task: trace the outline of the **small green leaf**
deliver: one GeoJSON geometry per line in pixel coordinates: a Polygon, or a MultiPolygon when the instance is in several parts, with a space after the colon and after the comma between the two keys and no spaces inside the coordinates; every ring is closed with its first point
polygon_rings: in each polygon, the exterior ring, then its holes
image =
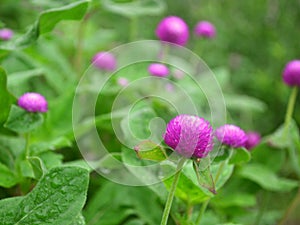
{"type": "Polygon", "coordinates": [[[251,158],[251,155],[249,151],[248,151],[244,148],[239,148],[235,149],[229,149],[233,151],[233,155],[231,157],[229,161],[229,164],[239,164],[248,162],[251,158]]]}
{"type": "Polygon", "coordinates": [[[26,159],[22,159],[24,160],[17,161],[17,165],[20,169],[21,173],[21,177],[33,178],[34,180],[35,176],[32,166],[28,160],[26,159]]]}
{"type": "Polygon", "coordinates": [[[216,189],[217,191],[228,181],[232,174],[234,169],[234,165],[230,165],[227,161],[224,161],[216,164],[212,164],[211,166],[211,170],[215,183],[216,189]]]}
{"type": "Polygon", "coordinates": [[[62,225],[69,224],[81,211],[86,199],[86,194],[88,186],[88,171],[84,169],[76,167],[62,167],[60,168],[55,168],[51,170],[41,179],[33,190],[18,202],[18,207],[10,205],[5,208],[0,208],[0,224],[4,225],[21,224],[36,224],[53,225],[51,224],[62,225]]]}
{"type": "Polygon", "coordinates": [[[134,148],[138,158],[148,160],[159,162],[164,160],[168,157],[167,156],[164,149],[162,147],[155,143],[149,140],[145,140],[135,147],[134,148]]]}
{"type": "Polygon", "coordinates": [[[1,66],[0,69],[0,110],[0,126],[5,122],[9,114],[9,111],[10,107],[15,100],[15,98],[8,92],[7,87],[7,77],[5,72],[3,68],[1,66]]]}
{"type": "Polygon", "coordinates": [[[4,165],[5,164],[0,163],[0,186],[3,187],[8,188],[12,187],[19,182],[18,181],[18,180],[14,173],[10,171],[10,169],[4,165]]]}
{"type": "Polygon", "coordinates": [[[12,105],[8,118],[4,125],[7,128],[18,133],[26,133],[31,131],[38,127],[43,123],[44,119],[41,113],[34,113],[28,112],[25,110],[15,105],[12,105]]]}
{"type": "Polygon", "coordinates": [[[203,187],[208,189],[210,191],[215,194],[216,193],[215,184],[212,175],[210,167],[210,158],[208,157],[201,159],[200,163],[194,160],[193,163],[193,168],[195,172],[198,182],[199,185],[203,187]],[[200,166],[201,164],[201,168],[200,166]]]}
{"type": "Polygon", "coordinates": [[[38,157],[42,160],[43,164],[48,170],[54,168],[54,167],[58,167],[62,165],[62,162],[63,156],[64,155],[60,154],[50,151],[46,151],[48,152],[44,152],[38,155],[38,157]]]}
{"type": "Polygon", "coordinates": [[[102,3],[105,9],[112,12],[131,18],[131,17],[144,16],[146,15],[153,16],[159,15],[163,13],[166,7],[164,2],[159,0],[143,0],[135,1],[124,3],[119,3],[113,0],[103,0],[102,3]]]}
{"type": "Polygon", "coordinates": [[[28,157],[27,159],[31,165],[32,167],[35,178],[36,179],[40,179],[47,171],[47,170],[42,160],[38,157],[28,157]]]}
{"type": "Polygon", "coordinates": [[[282,192],[286,192],[290,191],[298,186],[298,182],[294,180],[283,178],[278,177],[273,171],[266,167],[262,165],[258,164],[247,164],[240,168],[239,172],[237,173],[242,177],[248,179],[256,183],[266,190],[282,192]]]}

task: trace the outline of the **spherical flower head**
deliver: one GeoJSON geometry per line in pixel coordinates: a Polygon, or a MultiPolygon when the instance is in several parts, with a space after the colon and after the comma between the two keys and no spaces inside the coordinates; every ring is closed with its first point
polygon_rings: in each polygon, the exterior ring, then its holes
{"type": "Polygon", "coordinates": [[[247,136],[245,132],[239,127],[234,125],[228,124],[226,124],[216,129],[215,134],[216,137],[222,144],[227,145],[233,148],[245,147],[245,144],[247,140],[247,136]]]}
{"type": "Polygon", "coordinates": [[[248,150],[250,150],[260,143],[261,139],[261,137],[259,133],[255,132],[249,132],[245,135],[247,135],[247,140],[245,144],[245,148],[248,150]]]}
{"type": "Polygon", "coordinates": [[[148,68],[148,72],[153,76],[161,77],[165,77],[169,75],[169,70],[167,66],[163,64],[159,63],[155,63],[151,64],[148,68]]]}
{"type": "Polygon", "coordinates": [[[201,37],[210,38],[208,39],[214,38],[216,34],[216,30],[213,24],[207,21],[199,21],[195,27],[194,31],[197,36],[201,37]]]}
{"type": "Polygon", "coordinates": [[[188,158],[193,157],[197,158],[201,158],[206,157],[208,153],[212,150],[213,146],[213,130],[209,122],[197,116],[191,115],[182,114],[175,117],[167,124],[166,131],[164,135],[164,139],[165,143],[181,155],[188,158]]]}
{"type": "Polygon", "coordinates": [[[0,39],[6,41],[11,39],[13,35],[13,31],[11,29],[5,28],[4,29],[0,29],[0,39]]]}
{"type": "Polygon", "coordinates": [[[289,86],[300,86],[300,60],[293,60],[289,62],[288,62],[285,67],[283,71],[283,81],[289,86]]]}
{"type": "Polygon", "coordinates": [[[156,36],[162,41],[164,41],[172,43],[183,46],[187,43],[189,36],[189,29],[187,25],[184,20],[179,17],[175,16],[169,16],[165,18],[158,24],[158,25],[155,32],[156,32],[156,36]]]}
{"type": "Polygon", "coordinates": [[[117,61],[115,57],[112,53],[103,51],[101,52],[96,53],[92,59],[92,62],[95,67],[101,70],[108,71],[113,71],[115,70],[117,65],[117,61]]]}
{"type": "Polygon", "coordinates": [[[22,95],[18,100],[18,106],[24,109],[29,112],[39,112],[43,113],[48,111],[48,104],[45,98],[45,97],[38,93],[29,92],[22,95]]]}

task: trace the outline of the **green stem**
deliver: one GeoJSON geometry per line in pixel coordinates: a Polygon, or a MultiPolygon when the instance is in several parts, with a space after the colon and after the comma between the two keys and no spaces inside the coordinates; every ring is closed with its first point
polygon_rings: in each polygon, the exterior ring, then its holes
{"type": "Polygon", "coordinates": [[[186,160],[185,158],[181,158],[179,162],[178,163],[174,177],[169,194],[167,200],[163,214],[161,222],[161,225],[166,225],[168,221],[168,219],[172,204],[176,189],[178,183],[182,168],[186,160]]]}
{"type": "Polygon", "coordinates": [[[138,25],[138,18],[136,17],[131,17],[130,20],[130,35],[129,40],[132,41],[130,42],[135,41],[136,37],[137,37],[138,25]]]}
{"type": "Polygon", "coordinates": [[[25,159],[30,156],[30,151],[29,147],[30,143],[30,133],[26,133],[25,136],[25,159]]]}
{"type": "MultiPolygon", "coordinates": [[[[290,95],[285,118],[283,136],[284,140],[286,140],[290,132],[290,124],[291,122],[294,109],[298,91],[298,87],[294,86],[290,95]]],[[[292,146],[291,145],[288,149],[288,152],[291,163],[298,177],[300,177],[300,169],[296,153],[292,146]]]]}
{"type": "Polygon", "coordinates": [[[298,89],[295,85],[295,87],[293,87],[291,94],[289,98],[289,100],[286,114],[285,118],[284,131],[284,136],[285,138],[288,133],[288,130],[290,125],[291,119],[292,121],[292,116],[294,109],[295,104],[297,96],[298,89]]]}
{"type": "Polygon", "coordinates": [[[290,205],[285,212],[285,213],[278,225],[282,225],[286,224],[286,222],[289,218],[290,215],[295,209],[299,203],[300,201],[300,189],[299,187],[297,194],[293,200],[290,205]]]}
{"type": "Polygon", "coordinates": [[[201,207],[200,211],[196,220],[196,223],[194,224],[199,225],[203,216],[205,211],[206,211],[207,206],[210,200],[210,198],[204,202],[203,203],[201,207]]]}

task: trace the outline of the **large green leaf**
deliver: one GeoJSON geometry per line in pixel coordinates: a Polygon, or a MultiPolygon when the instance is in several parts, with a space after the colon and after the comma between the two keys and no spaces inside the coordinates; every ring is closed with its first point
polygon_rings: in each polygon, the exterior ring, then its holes
{"type": "Polygon", "coordinates": [[[3,68],[0,67],[0,110],[0,126],[5,122],[9,114],[10,107],[11,105],[15,100],[15,98],[8,92],[7,87],[7,77],[5,72],[3,68]]]}
{"type": "Polygon", "coordinates": [[[33,224],[54,225],[52,224],[61,225],[71,224],[70,223],[80,212],[85,202],[88,185],[88,171],[84,169],[76,167],[62,167],[58,168],[54,168],[40,180],[36,187],[16,204],[16,202],[7,205],[6,207],[0,208],[0,224],[5,225],[22,225],[33,224]]]}
{"type": "Polygon", "coordinates": [[[297,181],[279,177],[271,170],[268,168],[262,165],[258,164],[249,164],[242,167],[241,167],[238,173],[241,177],[248,179],[256,183],[266,190],[282,192],[286,192],[290,191],[298,186],[298,182],[297,181]]]}
{"type": "Polygon", "coordinates": [[[88,7],[88,0],[80,0],[82,1],[77,1],[61,7],[46,10],[41,13],[38,18],[31,27],[26,34],[17,39],[13,42],[8,42],[0,45],[0,49],[11,50],[18,48],[22,48],[27,46],[31,44],[38,39],[39,36],[43,34],[51,31],[56,25],[58,23],[63,20],[78,20],[82,18],[85,14],[88,7]]]}
{"type": "Polygon", "coordinates": [[[43,123],[44,119],[41,113],[34,113],[28,112],[25,110],[17,106],[13,105],[12,106],[9,115],[9,116],[4,126],[9,129],[18,133],[26,133],[31,131],[35,129],[41,125],[43,123]]]}

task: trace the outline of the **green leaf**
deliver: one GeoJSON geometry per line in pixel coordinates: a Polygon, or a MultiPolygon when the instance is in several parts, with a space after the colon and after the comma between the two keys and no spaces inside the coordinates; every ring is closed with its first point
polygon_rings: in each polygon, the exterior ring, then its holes
{"type": "Polygon", "coordinates": [[[217,191],[228,181],[232,174],[234,169],[234,165],[230,165],[227,161],[224,161],[216,164],[212,164],[211,166],[211,170],[215,183],[216,189],[217,191]],[[218,179],[217,177],[218,175],[218,179]]]}
{"type": "Polygon", "coordinates": [[[280,126],[278,128],[275,132],[267,137],[266,136],[267,141],[272,147],[281,148],[288,148],[293,146],[294,145],[298,145],[300,141],[299,138],[299,131],[295,122],[295,121],[291,120],[290,125],[285,131],[285,125],[283,124],[280,126]]]}
{"type": "Polygon", "coordinates": [[[74,166],[86,169],[87,170],[90,172],[94,171],[93,170],[88,163],[84,160],[77,160],[75,161],[67,162],[62,165],[65,166],[74,166]]]}
{"type": "Polygon", "coordinates": [[[283,178],[278,177],[273,171],[266,167],[262,165],[258,164],[247,164],[240,168],[241,169],[237,173],[242,177],[248,179],[256,183],[266,190],[282,192],[286,192],[290,191],[298,186],[298,182],[294,180],[283,178]]]}
{"type": "Polygon", "coordinates": [[[229,160],[229,164],[239,164],[248,162],[251,158],[251,155],[249,151],[244,148],[239,148],[235,149],[229,149],[233,151],[233,154],[229,160]]]}
{"type": "Polygon", "coordinates": [[[230,95],[228,94],[224,96],[225,98],[226,106],[231,109],[234,109],[239,111],[243,110],[244,111],[263,112],[266,110],[266,104],[260,100],[249,96],[237,95],[230,95]]]}
{"type": "Polygon", "coordinates": [[[7,87],[7,77],[5,72],[3,68],[1,66],[0,68],[0,110],[0,126],[5,122],[9,114],[10,107],[15,100],[15,98],[8,92],[7,87]]]}
{"type": "Polygon", "coordinates": [[[262,164],[267,167],[271,170],[275,172],[276,172],[280,171],[282,167],[286,160],[286,156],[285,152],[281,150],[274,147],[272,147],[267,143],[264,140],[261,144],[254,148],[251,152],[253,162],[258,162],[256,163],[262,164]]]}
{"type": "Polygon", "coordinates": [[[32,166],[28,160],[26,159],[22,159],[24,160],[18,160],[16,164],[17,164],[17,166],[21,172],[21,177],[33,178],[34,180],[35,176],[32,166]]]}
{"type": "Polygon", "coordinates": [[[21,85],[26,81],[33,77],[44,75],[42,74],[44,73],[43,69],[38,68],[40,69],[35,69],[18,72],[16,72],[12,74],[9,75],[8,80],[8,87],[16,86],[21,85]]]}
{"type": "Polygon", "coordinates": [[[44,119],[41,113],[34,113],[28,112],[25,110],[15,105],[12,105],[8,118],[4,125],[7,128],[18,133],[26,133],[31,131],[38,127],[43,123],[44,119]]]}
{"type": "Polygon", "coordinates": [[[211,171],[210,166],[211,162],[209,157],[208,157],[201,159],[201,161],[200,162],[193,160],[193,168],[197,178],[198,182],[198,184],[205,188],[206,188],[210,191],[215,194],[216,192],[215,185],[211,171]]]}
{"type": "Polygon", "coordinates": [[[8,188],[13,187],[16,183],[17,185],[18,180],[14,173],[10,171],[10,169],[4,165],[5,164],[0,163],[0,186],[3,187],[8,188]]]}
{"type": "Polygon", "coordinates": [[[34,176],[36,179],[40,179],[47,171],[47,170],[42,160],[38,157],[28,157],[27,159],[31,165],[33,170],[34,176]]]}
{"type": "Polygon", "coordinates": [[[62,167],[60,168],[54,168],[41,179],[32,191],[19,201],[18,207],[13,207],[9,204],[5,209],[1,208],[0,213],[0,224],[4,225],[23,224],[34,224],[53,225],[51,224],[62,225],[69,224],[80,212],[85,202],[88,185],[88,171],[84,169],[76,167],[62,167]]]}
{"type": "Polygon", "coordinates": [[[15,166],[15,160],[24,152],[25,146],[25,140],[21,137],[15,137],[3,135],[0,135],[0,163],[2,163],[12,170],[14,170],[15,166]]]}
{"type": "Polygon", "coordinates": [[[61,154],[56,153],[51,151],[47,151],[40,154],[38,156],[42,161],[45,167],[45,168],[50,169],[61,166],[62,164],[63,155],[61,154]]]}
{"type": "Polygon", "coordinates": [[[159,162],[165,160],[166,160],[167,156],[164,149],[159,145],[149,140],[145,140],[136,146],[134,148],[138,158],[148,160],[159,162]]]}
{"type": "Polygon", "coordinates": [[[222,192],[218,194],[211,200],[211,204],[212,204],[217,207],[221,207],[224,208],[233,206],[244,207],[248,207],[255,206],[256,204],[256,198],[254,195],[246,193],[240,192],[234,191],[236,192],[226,193],[222,193],[222,192]]]}
{"type": "Polygon", "coordinates": [[[156,16],[162,14],[165,10],[166,6],[164,2],[159,0],[142,0],[123,3],[118,3],[117,1],[111,0],[103,0],[102,3],[105,9],[112,12],[131,18],[131,17],[146,16],[156,16]]]}
{"type": "Polygon", "coordinates": [[[102,185],[93,196],[84,211],[84,215],[88,225],[102,225],[123,224],[127,221],[131,219],[131,217],[137,218],[138,217],[140,221],[143,221],[143,224],[155,225],[159,224],[161,217],[162,213],[160,204],[157,200],[157,196],[146,187],[138,187],[126,186],[111,182],[107,182],[102,184],[102,185]],[[149,213],[149,206],[151,206],[151,213],[149,213]]]}
{"type": "MultiPolygon", "coordinates": [[[[8,221],[13,221],[15,216],[16,216],[16,210],[19,206],[20,202],[24,199],[23,195],[22,197],[14,197],[8,198],[1,200],[0,201],[0,220],[1,222],[4,218],[8,221]]],[[[9,225],[14,223],[3,223],[3,225],[9,225]]]]}
{"type": "Polygon", "coordinates": [[[49,150],[54,151],[54,150],[58,150],[65,147],[70,147],[72,146],[72,142],[70,140],[63,136],[59,136],[54,139],[49,141],[50,142],[40,142],[34,143],[30,145],[30,155],[36,155],[40,154],[49,150]]]}
{"type": "Polygon", "coordinates": [[[0,45],[0,49],[12,50],[18,48],[22,48],[26,47],[36,41],[40,35],[44,34],[51,31],[56,25],[58,23],[63,20],[80,20],[85,14],[87,10],[89,1],[85,0],[80,0],[82,1],[77,1],[64,6],[43,11],[38,18],[33,24],[26,34],[17,39],[13,42],[10,42],[0,45]]]}
{"type": "MultiPolygon", "coordinates": [[[[206,189],[202,187],[197,183],[196,182],[198,181],[193,181],[186,175],[191,173],[186,171],[188,170],[184,170],[181,174],[176,189],[175,196],[187,203],[194,204],[198,204],[203,202],[212,197],[213,197],[213,194],[206,189]]],[[[168,190],[171,186],[173,181],[173,176],[163,181],[168,190]]],[[[190,172],[194,173],[194,170],[190,172]]]]}

